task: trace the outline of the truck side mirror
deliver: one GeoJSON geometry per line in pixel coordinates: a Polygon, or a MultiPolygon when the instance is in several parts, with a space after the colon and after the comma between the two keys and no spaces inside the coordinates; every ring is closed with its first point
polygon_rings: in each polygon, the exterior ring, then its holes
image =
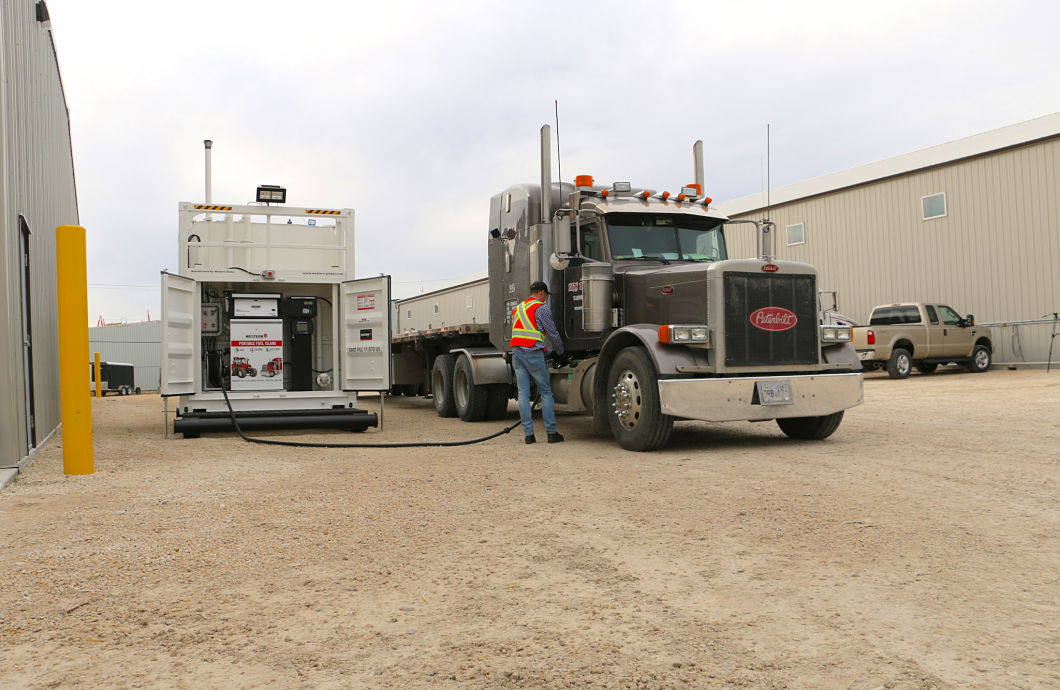
{"type": "Polygon", "coordinates": [[[972,314],[968,314],[965,320],[965,325],[968,326],[974,326],[975,324],[974,316],[972,314]]]}

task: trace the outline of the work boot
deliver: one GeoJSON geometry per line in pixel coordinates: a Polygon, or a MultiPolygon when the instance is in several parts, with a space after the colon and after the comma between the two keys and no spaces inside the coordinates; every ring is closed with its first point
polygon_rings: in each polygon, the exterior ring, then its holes
{"type": "Polygon", "coordinates": [[[533,435],[527,435],[524,440],[525,444],[532,444],[536,442],[536,437],[533,435]]]}
{"type": "Polygon", "coordinates": [[[556,432],[557,433],[548,433],[548,443],[559,443],[564,441],[564,437],[560,433],[556,432]]]}

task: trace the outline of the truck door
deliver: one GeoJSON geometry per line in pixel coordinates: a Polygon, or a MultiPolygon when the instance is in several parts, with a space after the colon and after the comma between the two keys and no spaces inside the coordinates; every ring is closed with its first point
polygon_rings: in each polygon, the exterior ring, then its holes
{"type": "Polygon", "coordinates": [[[972,345],[972,334],[975,329],[959,326],[963,319],[957,312],[948,306],[941,304],[937,306],[942,324],[941,329],[942,350],[943,356],[966,357],[971,353],[972,345]]]}
{"type": "Polygon", "coordinates": [[[161,376],[161,396],[190,395],[196,393],[196,377],[198,370],[198,321],[200,317],[196,282],[192,279],[163,271],[162,276],[161,376]]]}
{"type": "Polygon", "coordinates": [[[342,321],[340,330],[341,368],[341,389],[348,392],[365,391],[383,391],[391,388],[392,364],[390,344],[390,317],[391,313],[390,296],[390,275],[369,278],[346,281],[341,284],[340,297],[340,312],[342,321]]]}

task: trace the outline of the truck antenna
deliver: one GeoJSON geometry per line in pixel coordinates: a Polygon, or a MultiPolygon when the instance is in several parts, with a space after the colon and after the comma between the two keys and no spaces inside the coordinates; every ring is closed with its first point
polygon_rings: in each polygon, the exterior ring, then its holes
{"type": "Polygon", "coordinates": [[[558,176],[559,180],[561,193],[562,193],[562,168],[560,150],[560,132],[559,123],[558,102],[557,98],[554,102],[555,109],[556,129],[557,157],[558,176]]]}

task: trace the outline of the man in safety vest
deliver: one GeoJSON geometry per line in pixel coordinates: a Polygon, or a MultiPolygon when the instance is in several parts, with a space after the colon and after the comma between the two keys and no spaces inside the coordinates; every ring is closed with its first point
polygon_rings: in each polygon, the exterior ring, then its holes
{"type": "Polygon", "coordinates": [[[531,412],[530,389],[532,376],[540,396],[543,419],[549,443],[563,442],[564,438],[557,430],[553,395],[551,390],[544,337],[547,333],[554,355],[561,356],[565,350],[555,325],[551,309],[546,302],[549,292],[546,283],[537,280],[530,285],[530,297],[515,307],[512,313],[512,359],[518,385],[518,407],[527,445],[536,442],[531,412]]]}

